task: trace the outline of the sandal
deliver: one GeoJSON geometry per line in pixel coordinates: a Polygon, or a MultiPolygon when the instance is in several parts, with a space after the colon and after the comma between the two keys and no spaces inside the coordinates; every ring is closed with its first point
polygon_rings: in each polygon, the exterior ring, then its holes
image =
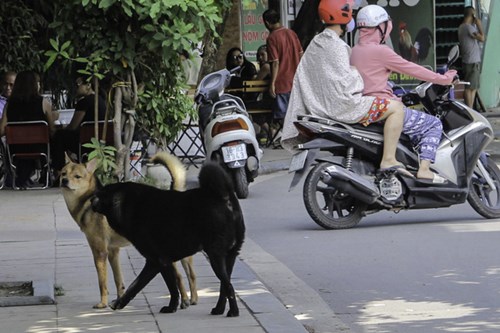
{"type": "Polygon", "coordinates": [[[439,185],[448,183],[448,180],[434,173],[432,179],[422,178],[417,178],[417,180],[421,183],[425,183],[433,185],[439,185]]]}
{"type": "Polygon", "coordinates": [[[403,164],[399,164],[386,168],[382,168],[378,169],[378,173],[398,173],[399,175],[408,177],[415,178],[415,176],[410,172],[409,172],[403,164]]]}

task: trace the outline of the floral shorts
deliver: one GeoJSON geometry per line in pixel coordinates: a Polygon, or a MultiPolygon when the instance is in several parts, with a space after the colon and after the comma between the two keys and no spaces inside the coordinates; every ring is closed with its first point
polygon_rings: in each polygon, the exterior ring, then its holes
{"type": "Polygon", "coordinates": [[[389,106],[390,101],[389,99],[381,98],[376,97],[373,102],[370,108],[370,109],[364,117],[358,122],[362,124],[362,125],[367,126],[372,123],[379,121],[379,120],[385,113],[388,109],[388,104],[389,106]]]}

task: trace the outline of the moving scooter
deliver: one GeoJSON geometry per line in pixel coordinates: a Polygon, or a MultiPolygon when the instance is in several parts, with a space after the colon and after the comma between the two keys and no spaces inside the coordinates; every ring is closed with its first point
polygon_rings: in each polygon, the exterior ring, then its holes
{"type": "MultiPolygon", "coordinates": [[[[443,124],[443,135],[432,170],[446,179],[445,183],[434,183],[399,173],[395,170],[377,171],[383,148],[383,126],[374,124],[367,127],[358,124],[345,124],[329,119],[311,116],[300,116],[295,124],[302,136],[309,139],[298,147],[299,152],[293,156],[289,170],[295,172],[291,187],[292,189],[307,172],[303,188],[303,198],[306,209],[316,223],[326,229],[340,229],[354,227],[365,215],[383,210],[398,212],[402,210],[447,207],[468,201],[474,210],[487,219],[500,218],[500,170],[483,150],[493,139],[493,130],[488,120],[479,113],[466,105],[449,97],[451,86],[441,86],[426,82],[416,87],[414,91],[403,96],[403,102],[408,105],[422,104],[425,111],[440,118],[443,124]],[[314,167],[307,173],[313,162],[314,167]]],[[[397,159],[402,162],[409,171],[416,174],[419,164],[418,156],[408,137],[403,134],[397,147],[397,159]]],[[[448,68],[458,57],[458,47],[453,47],[448,57],[448,68]]]]}
{"type": "Polygon", "coordinates": [[[224,89],[229,85],[232,75],[239,67],[230,72],[226,68],[209,74],[202,79],[195,94],[195,101],[198,107],[200,130],[204,145],[207,159],[217,161],[228,171],[232,178],[237,196],[241,199],[247,197],[249,192],[248,186],[257,176],[263,152],[259,147],[254,127],[243,102],[239,97],[224,93],[224,89]]]}

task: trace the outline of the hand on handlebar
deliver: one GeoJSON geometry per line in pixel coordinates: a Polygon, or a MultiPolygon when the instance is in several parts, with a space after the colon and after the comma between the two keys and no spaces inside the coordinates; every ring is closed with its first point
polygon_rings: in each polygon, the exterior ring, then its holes
{"type": "Polygon", "coordinates": [[[450,80],[450,84],[454,84],[455,81],[457,77],[457,71],[455,70],[448,70],[444,75],[450,80]]]}

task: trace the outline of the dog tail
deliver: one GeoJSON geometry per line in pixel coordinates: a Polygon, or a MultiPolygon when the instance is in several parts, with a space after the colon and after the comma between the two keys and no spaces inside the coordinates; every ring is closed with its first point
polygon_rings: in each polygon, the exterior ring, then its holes
{"type": "Polygon", "coordinates": [[[150,161],[156,164],[160,164],[167,168],[171,176],[172,180],[172,184],[171,189],[178,191],[184,191],[186,188],[186,169],[183,163],[175,156],[166,152],[159,152],[152,157],[150,161]]]}
{"type": "Polygon", "coordinates": [[[199,176],[199,180],[200,188],[211,192],[216,196],[221,198],[230,196],[234,194],[233,184],[231,179],[226,171],[217,163],[209,162],[204,165],[200,171],[199,176]]]}

